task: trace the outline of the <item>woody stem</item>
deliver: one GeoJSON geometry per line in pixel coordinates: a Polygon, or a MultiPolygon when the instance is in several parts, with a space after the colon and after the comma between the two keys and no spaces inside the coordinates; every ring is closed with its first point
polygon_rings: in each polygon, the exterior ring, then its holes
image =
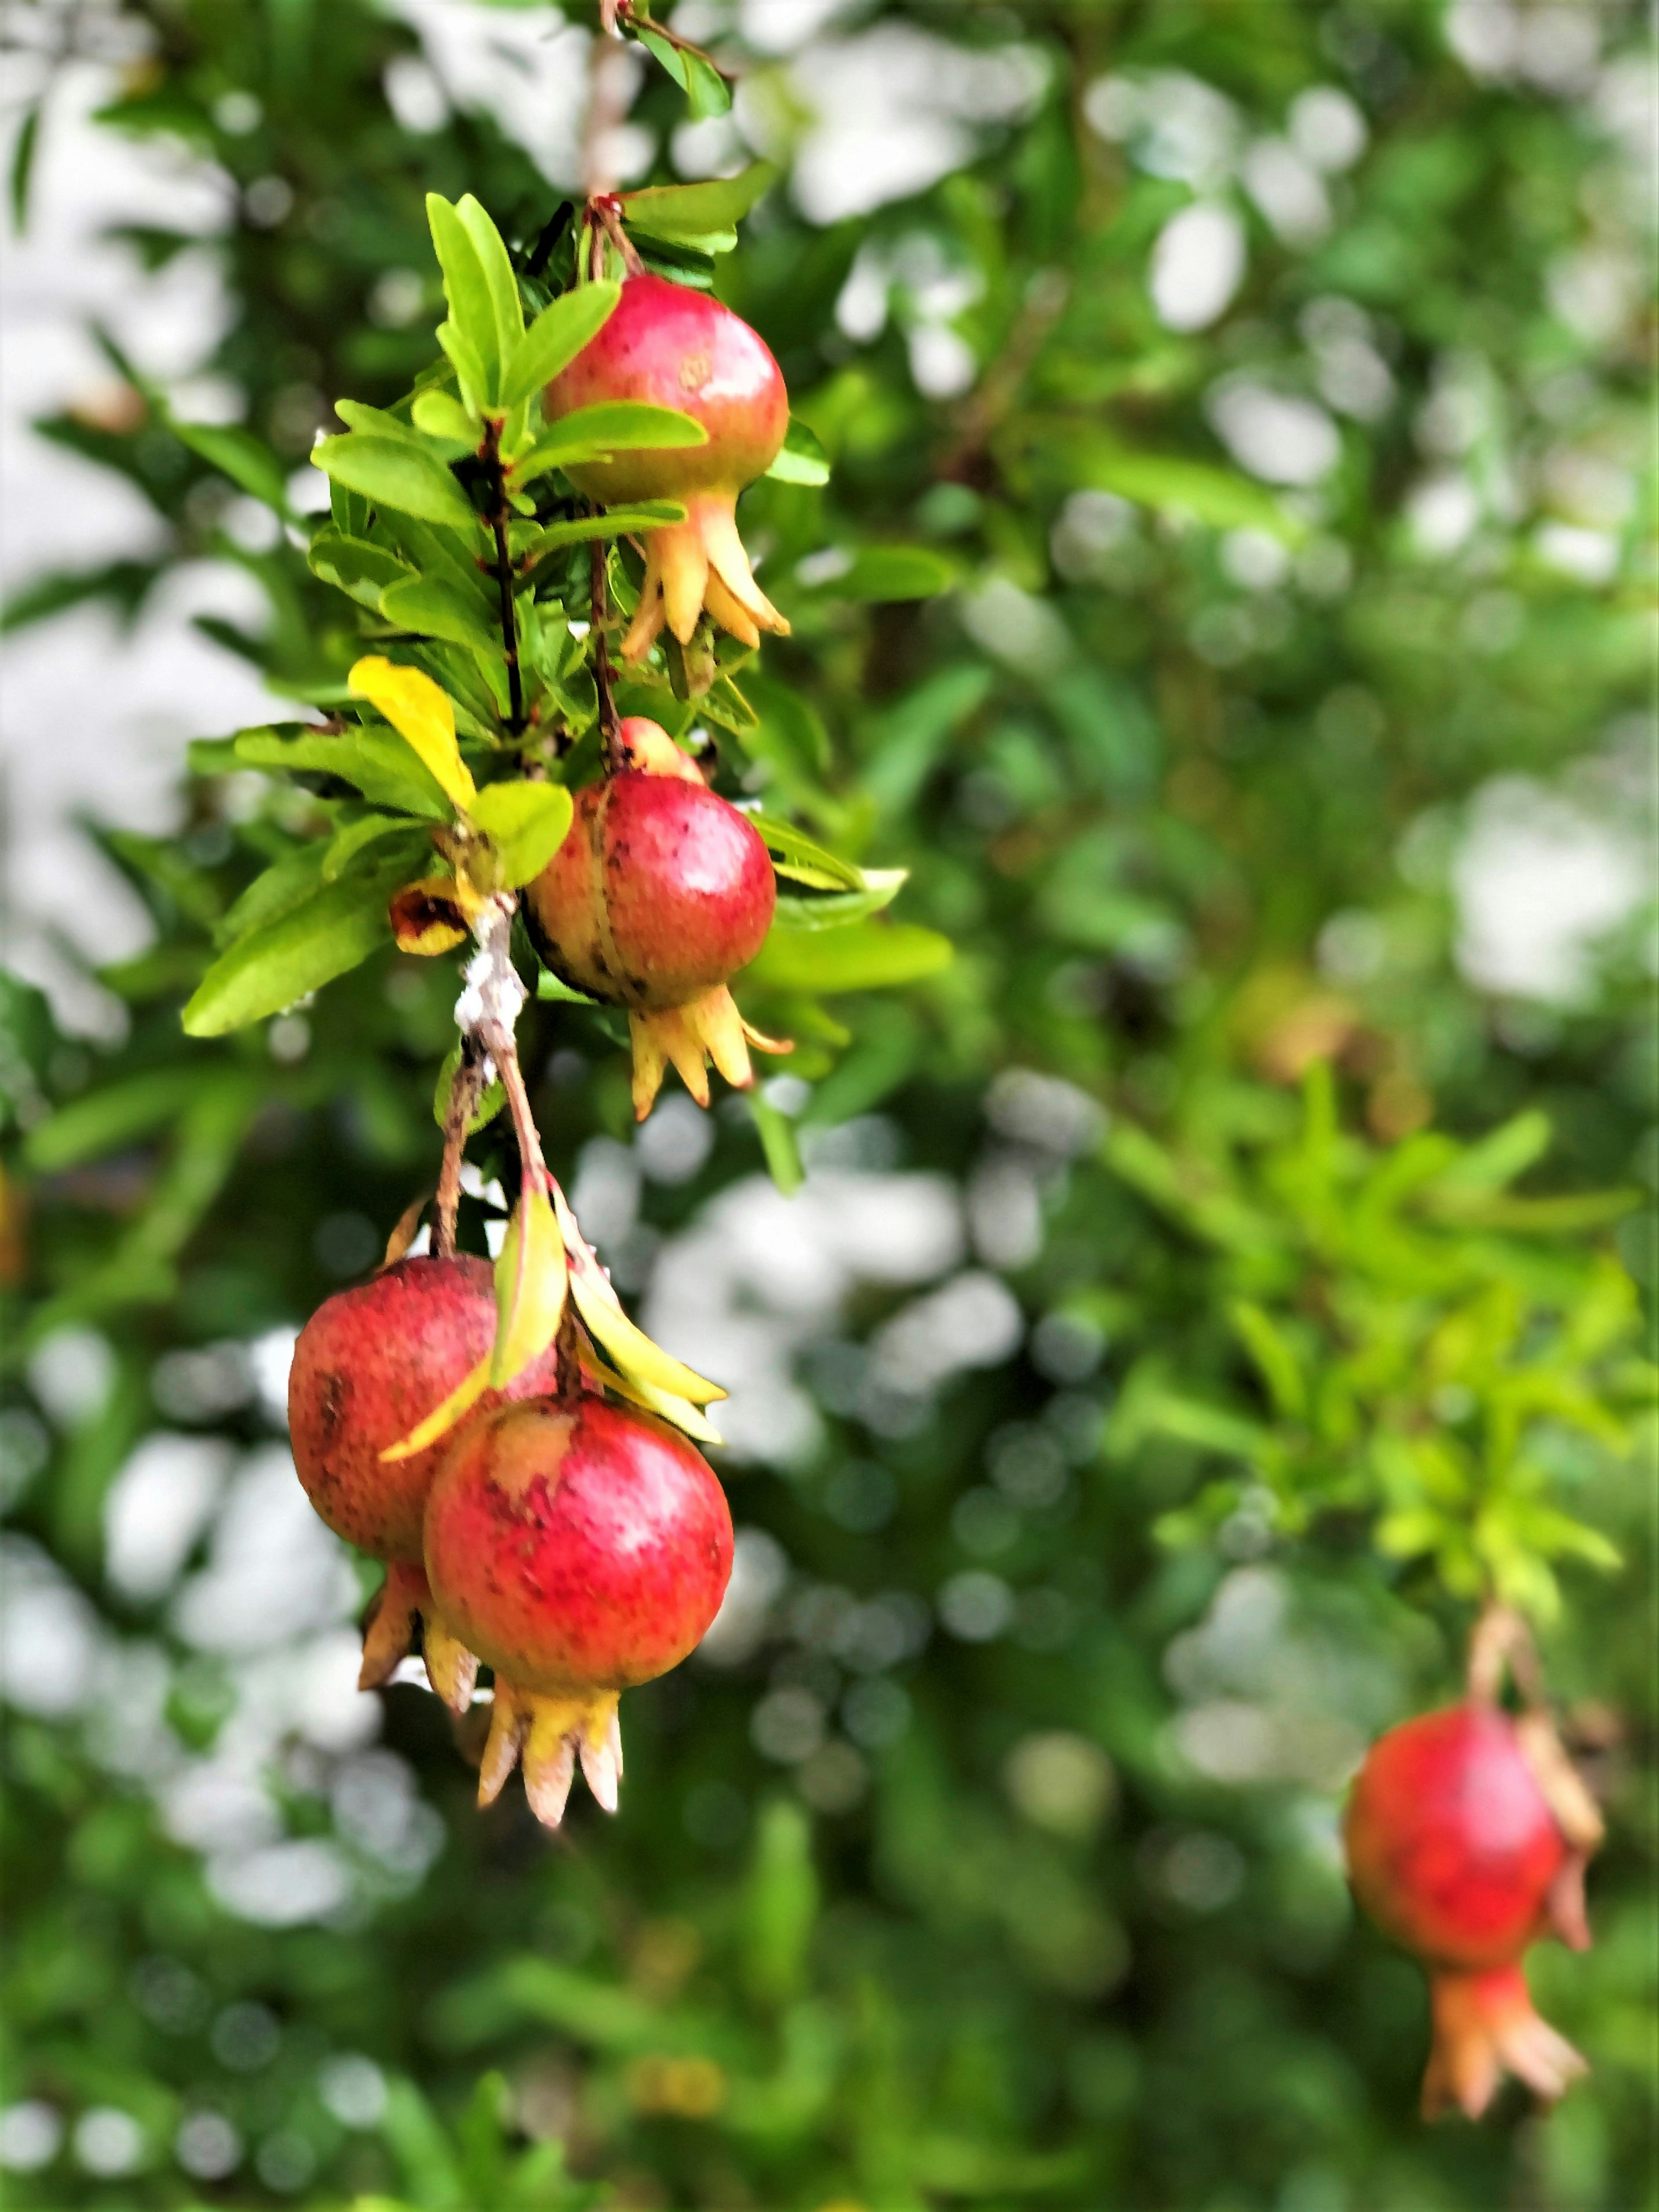
{"type": "Polygon", "coordinates": [[[483,1085],[482,1073],[471,1049],[464,1041],[461,1059],[453,1080],[446,1109],[442,1164],[437,1190],[434,1252],[441,1258],[451,1258],[454,1253],[462,1161],[466,1138],[483,1085]]]}

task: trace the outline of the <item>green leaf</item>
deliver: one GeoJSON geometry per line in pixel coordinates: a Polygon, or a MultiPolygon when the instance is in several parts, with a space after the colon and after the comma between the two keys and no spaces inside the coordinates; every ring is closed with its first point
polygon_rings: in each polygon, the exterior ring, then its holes
{"type": "Polygon", "coordinates": [[[429,390],[418,394],[411,405],[411,418],[417,428],[428,436],[476,452],[481,441],[480,425],[453,395],[441,390],[429,390]]]}
{"type": "Polygon", "coordinates": [[[676,186],[649,187],[620,196],[624,222],[650,235],[672,241],[695,242],[732,230],[758,201],[781,173],[769,162],[757,162],[731,179],[718,179],[676,186]]]}
{"type": "Polygon", "coordinates": [[[908,870],[863,871],[864,889],[854,891],[831,891],[809,897],[781,895],[776,901],[775,919],[777,923],[789,929],[812,930],[842,927],[867,918],[889,906],[908,878],[908,870]]]}
{"type": "Polygon", "coordinates": [[[644,402],[613,401],[576,410],[548,428],[513,469],[514,483],[528,482],[553,467],[608,459],[617,452],[690,448],[708,443],[708,431],[686,414],[644,402]]]}
{"type": "Polygon", "coordinates": [[[783,447],[765,473],[769,477],[787,483],[815,486],[828,483],[831,472],[829,457],[816,434],[801,419],[790,416],[783,447]]]}
{"type": "Polygon", "coordinates": [[[830,994],[908,984],[940,971],[955,957],[949,939],[917,926],[865,921],[841,930],[803,931],[775,926],[754,962],[742,972],[741,981],[778,992],[830,994]]]}
{"type": "Polygon", "coordinates": [[[732,106],[732,89],[718,69],[700,52],[689,52],[685,55],[687,96],[691,117],[697,121],[726,114],[732,106]]]}
{"type": "Polygon", "coordinates": [[[431,819],[448,821],[453,811],[440,786],[405,743],[389,730],[361,726],[340,732],[285,738],[269,730],[244,732],[236,740],[237,757],[245,766],[287,773],[322,773],[350,782],[372,803],[431,819]]]}
{"type": "Polygon", "coordinates": [[[558,297],[539,313],[515,347],[502,379],[501,403],[509,408],[521,404],[535,395],[578,355],[609,319],[620,297],[621,286],[612,283],[593,283],[558,297]]]}
{"type": "Polygon", "coordinates": [[[1057,428],[1049,434],[1056,441],[1053,459],[1064,467],[1069,481],[1109,492],[1158,512],[1196,521],[1216,530],[1255,527],[1291,544],[1306,536],[1306,526],[1261,485],[1224,468],[1178,456],[1121,450],[1075,432],[1061,447],[1057,428]]]}
{"type": "Polygon", "coordinates": [[[426,577],[395,581],[382,592],[380,607],[386,620],[406,630],[471,647],[480,647],[499,653],[502,649],[501,635],[474,599],[454,591],[445,584],[426,577]]]}
{"type": "MultiPolygon", "coordinates": [[[[324,882],[336,881],[350,869],[358,854],[370,846],[394,835],[406,838],[417,837],[422,846],[427,842],[425,832],[413,832],[407,817],[370,811],[349,820],[340,820],[325,853],[321,872],[324,882]]],[[[409,855],[411,870],[418,866],[422,856],[418,849],[409,855]]]]}
{"type": "Polygon", "coordinates": [[[305,902],[320,886],[328,845],[315,839],[282,856],[252,879],[216,925],[212,936],[216,947],[226,947],[253,928],[267,926],[282,914],[305,902]]]}
{"type": "Polygon", "coordinates": [[[456,212],[471,242],[489,291],[493,311],[498,358],[504,369],[524,331],[523,315],[516,279],[507,249],[495,225],[476,197],[469,192],[458,204],[456,212]]]}
{"type": "Polygon", "coordinates": [[[16,134],[9,170],[9,194],[12,228],[20,237],[27,229],[30,187],[39,144],[45,96],[38,97],[28,106],[16,134]]]}
{"type": "Polygon", "coordinates": [[[1279,1324],[1262,1307],[1250,1300],[1237,1299],[1229,1309],[1231,1323],[1266,1383],[1276,1413],[1290,1421],[1301,1419],[1307,1410],[1307,1389],[1296,1351],[1279,1324]]]}
{"type": "Polygon", "coordinates": [[[755,669],[744,670],[744,696],[758,716],[759,741],[745,740],[746,750],[773,760],[790,775],[810,781],[829,767],[832,755],[829,733],[816,708],[795,688],[755,669]]]}
{"type": "Polygon", "coordinates": [[[657,60],[673,82],[684,91],[687,87],[687,72],[684,57],[671,40],[643,23],[635,21],[633,27],[636,39],[657,60]]]}
{"type": "Polygon", "coordinates": [[[537,568],[553,552],[574,544],[628,534],[684,520],[687,509],[678,502],[659,501],[620,506],[589,517],[578,517],[550,524],[533,537],[523,552],[515,589],[532,580],[537,568]]]}
{"type": "Polygon", "coordinates": [[[287,484],[288,472],[274,453],[258,439],[239,427],[190,423],[169,416],[170,426],[181,441],[238,486],[286,519],[291,513],[287,484]]]}
{"type": "Polygon", "coordinates": [[[427,450],[419,432],[396,413],[361,402],[341,398],[335,403],[335,411],[352,431],[407,446],[418,452],[427,450]]]}
{"type": "Polygon", "coordinates": [[[898,545],[869,545],[856,552],[849,568],[819,587],[830,596],[869,603],[902,602],[933,597],[953,586],[959,580],[959,567],[950,556],[928,548],[898,545]]]}
{"type": "Polygon", "coordinates": [[[311,461],[331,477],[376,504],[472,534],[478,529],[477,516],[449,471],[432,454],[411,445],[355,433],[323,440],[312,450],[311,461]]]}
{"type": "Polygon", "coordinates": [[[70,1102],[31,1128],[24,1142],[24,1160],[35,1173],[54,1174],[147,1139],[179,1116],[196,1093],[200,1072],[193,1066],[146,1073],[70,1102]]]}
{"type": "Polygon", "coordinates": [[[275,1013],[355,967],[392,937],[386,906],[397,878],[381,872],[326,884],[274,922],[242,936],[213,964],[183,1012],[183,1027],[192,1036],[215,1036],[275,1013]]]}
{"type": "Polygon", "coordinates": [[[490,281],[471,235],[458,209],[435,192],[426,197],[428,219],[453,325],[476,360],[482,374],[483,388],[476,396],[487,405],[495,401],[501,361],[500,330],[490,281]]]}
{"type": "Polygon", "coordinates": [[[544,967],[538,970],[537,983],[537,997],[542,1000],[598,1007],[602,1003],[568,984],[551,970],[544,967]]]}
{"type": "Polygon", "coordinates": [[[438,326],[434,336],[454,370],[460,386],[463,403],[476,413],[490,404],[491,378],[477,347],[452,317],[438,326]]]}
{"type": "MultiPolygon", "coordinates": [[[[440,1129],[446,1127],[453,1085],[460,1066],[463,1048],[459,1038],[442,1061],[432,1102],[434,1119],[440,1129]]],[[[506,1103],[506,1091],[498,1077],[485,1087],[476,1102],[468,1124],[467,1135],[477,1134],[495,1117],[506,1103]]]]}
{"type": "Polygon", "coordinates": [[[410,579],[415,573],[410,566],[384,547],[364,539],[346,536],[330,525],[316,532],[307,558],[313,573],[373,611],[380,612],[380,593],[390,584],[410,579]]]}
{"type": "Polygon", "coordinates": [[[481,787],[469,811],[471,820],[489,836],[501,864],[506,887],[515,890],[538,875],[563,842],[572,818],[573,803],[570,793],[561,785],[510,780],[481,787]]]}
{"type": "Polygon", "coordinates": [[[866,886],[866,877],[854,864],[842,860],[789,823],[759,813],[749,813],[744,816],[771,852],[776,873],[824,890],[861,891],[866,886]]]}
{"type": "Polygon", "coordinates": [[[776,1187],[786,1196],[793,1196],[805,1180],[793,1122],[757,1088],[750,1092],[748,1101],[750,1114],[757,1130],[767,1166],[776,1187]]]}

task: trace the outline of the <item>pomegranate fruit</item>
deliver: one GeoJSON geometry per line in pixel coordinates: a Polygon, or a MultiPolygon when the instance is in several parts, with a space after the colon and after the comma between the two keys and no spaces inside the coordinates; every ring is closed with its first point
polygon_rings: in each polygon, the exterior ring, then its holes
{"type": "Polygon", "coordinates": [[[1344,1829],[1350,1881],[1358,1901],[1385,1933],[1423,1960],[1430,1973],[1434,2042],[1423,2088],[1424,2115],[1431,2118],[1453,2101],[1474,2118],[1485,2110],[1506,2070],[1547,2100],[1559,2096],[1586,2062],[1533,2010],[1520,1959],[1534,1938],[1552,1931],[1577,1949],[1589,1944],[1582,1889],[1585,1852],[1565,1831],[1599,1830],[1599,1821],[1543,1715],[1515,1720],[1495,1705],[1474,1700],[1405,1723],[1374,1744],[1354,1784],[1344,1829]]]}
{"type": "Polygon", "coordinates": [[[763,631],[787,632],[788,626],[758,587],[737,529],[735,508],[738,491],[766,471],[781,448],[789,420],[787,394],[775,360],[757,332],[714,298],[646,272],[626,279],[616,310],[592,341],[545,388],[543,404],[549,422],[592,404],[641,401],[685,412],[706,429],[708,442],[700,447],[619,453],[607,460],[573,464],[566,471],[580,490],[605,505],[670,498],[686,505],[686,520],[645,532],[646,571],[639,605],[622,649],[629,660],[642,659],[665,625],[686,644],[705,608],[714,623],[753,647],[763,631]]]}
{"type": "Polygon", "coordinates": [[[634,1057],[635,1112],[645,1118],[671,1061],[700,1104],[708,1103],[705,1056],[735,1085],[752,1081],[747,1044],[787,1050],[744,1025],[726,985],[728,977],[755,957],[770,926],[776,898],[770,857],[760,836],[737,810],[704,785],[696,768],[657,724],[635,717],[622,723],[617,738],[629,767],[576,793],[572,825],[557,853],[526,892],[526,915],[544,959],[568,984],[629,1011],[634,1057]]]}
{"type": "MultiPolygon", "coordinates": [[[[428,1489],[449,1440],[404,1460],[387,1462],[380,1455],[415,1427],[489,1352],[495,1335],[497,1316],[491,1267],[479,1257],[407,1258],[326,1300],[310,1319],[296,1343],[289,1382],[289,1419],[295,1469],[313,1507],[330,1528],[359,1549],[387,1563],[387,1577],[365,1635],[361,1686],[385,1681],[409,1647],[416,1614],[423,1618],[425,1656],[434,1688],[448,1703],[465,1705],[476,1665],[434,1618],[422,1560],[423,1516],[428,1489]]],[[[551,1350],[503,1392],[486,1395],[482,1410],[551,1389],[556,1376],[551,1350]]]]}
{"type": "Polygon", "coordinates": [[[521,1753],[527,1796],[538,1818],[553,1826],[562,1819],[578,1757],[595,1798],[614,1812],[623,1766],[617,1705],[622,1690],[656,1678],[686,1657],[715,1617],[731,1572],[733,1534],[724,1491],[702,1455],[666,1423],[586,1395],[568,1402],[547,1398],[500,1408],[463,1431],[438,1472],[425,1510],[426,1569],[442,1617],[495,1671],[495,1711],[481,1767],[479,1802],[493,1802],[521,1753]]]}

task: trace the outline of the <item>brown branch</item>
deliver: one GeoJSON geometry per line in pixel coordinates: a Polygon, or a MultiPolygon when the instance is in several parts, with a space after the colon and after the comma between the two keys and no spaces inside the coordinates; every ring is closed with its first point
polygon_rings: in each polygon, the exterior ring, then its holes
{"type": "Polygon", "coordinates": [[[462,1161],[471,1122],[483,1088],[482,1070],[464,1040],[461,1058],[453,1079],[445,1113],[443,1158],[438,1186],[433,1249],[437,1257],[448,1258],[454,1255],[462,1161]]]}

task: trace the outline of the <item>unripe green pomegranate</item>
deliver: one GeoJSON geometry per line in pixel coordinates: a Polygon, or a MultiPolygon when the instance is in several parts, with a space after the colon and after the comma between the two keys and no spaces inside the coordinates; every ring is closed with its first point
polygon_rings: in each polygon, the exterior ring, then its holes
{"type": "Polygon", "coordinates": [[[598,1801],[614,1811],[623,1764],[617,1707],[621,1691],[661,1675],[689,1655],[714,1619],[731,1573],[733,1534],[724,1492],[706,1462],[678,1432],[656,1419],[585,1395],[569,1403],[547,1398],[501,1408],[468,1426],[447,1455],[428,1499],[425,1522],[426,1571],[445,1621],[495,1670],[495,1706],[480,1776],[480,1802],[495,1799],[520,1753],[532,1808],[550,1826],[562,1819],[578,1757],[598,1801]]]}
{"type": "Polygon", "coordinates": [[[687,507],[687,520],[645,533],[647,569],[638,611],[623,647],[629,659],[641,659],[665,625],[685,644],[705,606],[714,622],[753,647],[763,630],[787,632],[788,626],[757,585],[737,528],[735,508],[739,490],[766,471],[781,448],[788,422],[788,397],[776,362],[757,333],[713,296],[643,272],[624,281],[618,306],[592,340],[546,387],[543,405],[550,422],[586,405],[615,401],[640,401],[684,411],[708,431],[708,443],[694,448],[628,452],[605,461],[574,464],[567,472],[580,491],[606,505],[673,498],[687,507]]]}

